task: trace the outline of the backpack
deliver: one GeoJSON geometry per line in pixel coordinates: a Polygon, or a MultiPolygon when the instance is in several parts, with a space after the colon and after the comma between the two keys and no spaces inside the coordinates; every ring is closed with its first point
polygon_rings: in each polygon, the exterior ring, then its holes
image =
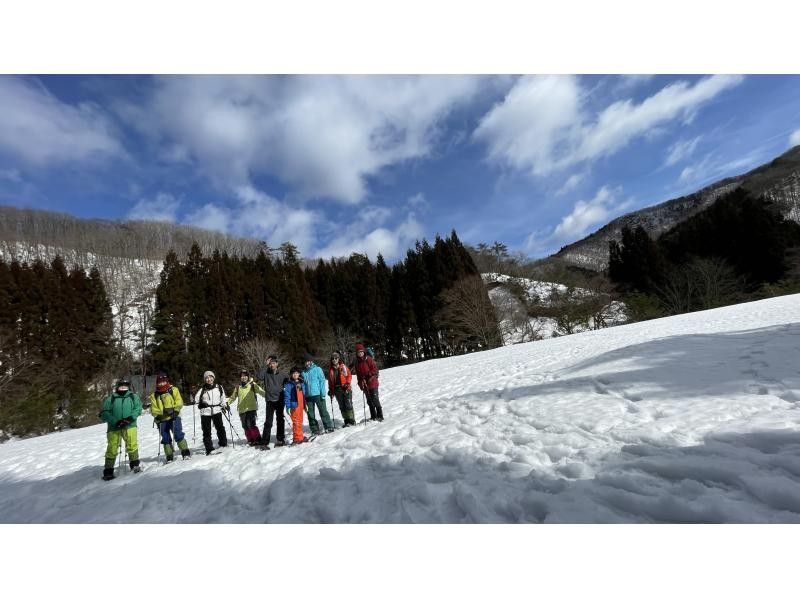
{"type": "Polygon", "coordinates": [[[374,350],[371,346],[367,346],[365,349],[365,354],[374,359],[375,358],[375,354],[374,350]]]}

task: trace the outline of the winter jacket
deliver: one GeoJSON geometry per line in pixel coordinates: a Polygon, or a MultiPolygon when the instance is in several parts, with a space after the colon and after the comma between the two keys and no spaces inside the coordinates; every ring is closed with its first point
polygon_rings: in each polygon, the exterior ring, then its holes
{"type": "Polygon", "coordinates": [[[263,375],[264,385],[264,392],[266,400],[272,402],[279,401],[283,392],[283,385],[288,376],[284,373],[277,371],[273,372],[268,368],[263,375]]]}
{"type": "Polygon", "coordinates": [[[252,380],[244,385],[238,384],[229,398],[229,404],[235,403],[238,399],[238,413],[244,413],[258,410],[258,405],[256,393],[264,395],[264,389],[254,381],[252,380]]]}
{"type": "Polygon", "coordinates": [[[142,407],[140,397],[128,389],[124,394],[120,395],[116,391],[103,401],[100,416],[102,420],[108,424],[107,431],[112,431],[122,429],[135,428],[137,427],[136,419],[141,415],[142,407]],[[118,428],[117,425],[121,419],[127,419],[130,423],[123,428],[118,428]]]}
{"type": "Polygon", "coordinates": [[[283,392],[285,407],[288,409],[296,409],[298,406],[298,393],[304,398],[304,385],[302,375],[297,383],[289,379],[284,380],[283,392]]]}
{"type": "Polygon", "coordinates": [[[302,375],[304,382],[304,397],[325,396],[327,389],[326,378],[321,368],[312,362],[309,368],[303,370],[302,375]]]}
{"type": "Polygon", "coordinates": [[[226,393],[220,384],[216,383],[210,386],[205,383],[198,391],[195,396],[195,400],[199,406],[201,416],[211,416],[220,413],[223,406],[227,406],[226,393]]]}
{"type": "Polygon", "coordinates": [[[184,404],[179,389],[172,385],[169,390],[163,393],[152,393],[149,398],[151,415],[158,421],[169,421],[175,417],[179,416],[181,408],[184,404]]]}
{"type": "Polygon", "coordinates": [[[352,378],[352,374],[349,368],[344,363],[339,362],[338,368],[331,365],[328,371],[328,394],[333,397],[334,393],[334,388],[341,386],[346,390],[350,389],[352,378]]]}
{"type": "Polygon", "coordinates": [[[379,387],[379,371],[376,362],[372,357],[366,355],[362,358],[357,358],[355,362],[350,368],[356,373],[359,387],[363,390],[371,390],[379,387]]]}

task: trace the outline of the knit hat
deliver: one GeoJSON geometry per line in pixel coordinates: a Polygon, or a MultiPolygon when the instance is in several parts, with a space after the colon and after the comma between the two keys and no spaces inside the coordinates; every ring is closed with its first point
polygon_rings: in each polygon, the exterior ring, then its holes
{"type": "Polygon", "coordinates": [[[356,352],[360,351],[364,351],[365,349],[364,345],[360,343],[356,343],[355,348],[356,352]]]}
{"type": "Polygon", "coordinates": [[[203,375],[203,379],[207,378],[209,376],[213,377],[215,379],[216,377],[213,371],[205,371],[203,375]]]}
{"type": "Polygon", "coordinates": [[[292,367],[289,373],[290,378],[292,374],[296,372],[299,374],[301,373],[301,369],[299,367],[296,366],[292,367]]]}
{"type": "Polygon", "coordinates": [[[170,386],[170,382],[168,377],[166,373],[160,372],[156,377],[156,390],[159,392],[165,392],[169,390],[170,386]]]}
{"type": "Polygon", "coordinates": [[[313,362],[314,360],[313,356],[307,353],[303,356],[303,359],[304,363],[307,362],[313,362]]]}

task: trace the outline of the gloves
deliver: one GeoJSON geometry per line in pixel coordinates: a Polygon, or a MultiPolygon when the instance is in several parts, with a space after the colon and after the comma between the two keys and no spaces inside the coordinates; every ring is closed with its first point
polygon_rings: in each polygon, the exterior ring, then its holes
{"type": "Polygon", "coordinates": [[[199,408],[201,409],[205,409],[209,407],[209,406],[206,402],[202,401],[200,401],[199,404],[199,408]]]}
{"type": "Polygon", "coordinates": [[[118,429],[123,429],[127,427],[130,423],[129,419],[123,418],[117,422],[116,427],[118,429]]]}
{"type": "Polygon", "coordinates": [[[347,392],[351,390],[351,385],[349,384],[347,384],[343,386],[343,389],[347,392]]]}
{"type": "Polygon", "coordinates": [[[227,404],[221,407],[221,411],[224,413],[230,413],[230,405],[227,404]]]}
{"type": "Polygon", "coordinates": [[[155,422],[160,423],[161,423],[163,418],[161,415],[158,415],[154,417],[155,422]]]}
{"type": "Polygon", "coordinates": [[[175,412],[174,408],[165,408],[164,411],[164,415],[165,417],[169,417],[173,416],[175,412]]]}

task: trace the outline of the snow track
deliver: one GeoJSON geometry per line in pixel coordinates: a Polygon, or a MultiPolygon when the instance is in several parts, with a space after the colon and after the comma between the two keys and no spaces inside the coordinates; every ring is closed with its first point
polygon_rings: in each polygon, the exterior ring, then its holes
{"type": "MultiPolygon", "coordinates": [[[[400,367],[381,372],[381,397],[387,421],[338,430],[309,445],[261,452],[241,445],[206,458],[202,453],[198,415],[195,457],[165,466],[156,465],[157,435],[148,414],[139,419],[140,453],[146,470],[139,475],[125,473],[111,483],[100,480],[105,442],[104,425],[0,445],[0,521],[5,522],[686,522],[800,522],[800,296],[790,296],[400,367]]],[[[192,445],[192,410],[184,409],[184,428],[192,445]]],[[[355,410],[362,414],[362,396],[354,395],[355,410]]]]}

